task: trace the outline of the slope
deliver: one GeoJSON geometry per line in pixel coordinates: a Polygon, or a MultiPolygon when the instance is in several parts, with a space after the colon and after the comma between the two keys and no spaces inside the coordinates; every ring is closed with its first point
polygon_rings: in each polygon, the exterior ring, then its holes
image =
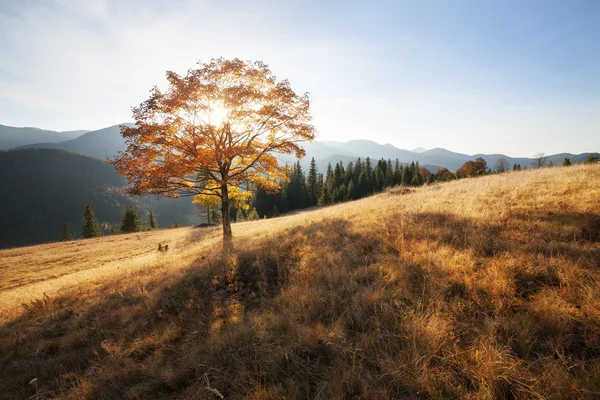
{"type": "Polygon", "coordinates": [[[132,124],[124,123],[93,131],[88,132],[74,139],[62,141],[59,143],[37,143],[28,145],[22,147],[29,148],[49,148],[65,150],[93,157],[102,160],[116,156],[119,151],[124,151],[126,148],[124,140],[120,134],[120,125],[132,126],[132,124]]]}
{"type": "Polygon", "coordinates": [[[70,139],[70,136],[65,133],[35,128],[23,127],[15,127],[0,125],[0,149],[10,149],[16,147],[27,145],[35,143],[46,142],[52,143],[64,141],[70,139]]]}
{"type": "Polygon", "coordinates": [[[199,219],[193,216],[195,209],[191,204],[191,199],[177,199],[133,198],[125,194],[126,181],[117,173],[113,167],[98,159],[57,149],[18,149],[0,153],[0,202],[0,248],[47,242],[58,240],[61,227],[65,223],[69,224],[71,229],[77,233],[81,225],[81,213],[86,203],[91,204],[100,223],[117,228],[124,206],[134,206],[142,212],[153,210],[161,226],[170,226],[176,218],[183,225],[198,223],[199,219]]]}
{"type": "MultiPolygon", "coordinates": [[[[188,228],[119,237],[146,251],[145,261],[114,260],[113,266],[88,268],[102,273],[69,280],[70,272],[57,279],[51,277],[70,267],[71,261],[56,254],[73,254],[73,243],[0,251],[0,260],[12,257],[1,269],[30,292],[26,309],[7,313],[0,331],[0,367],[12,373],[3,377],[1,397],[116,398],[471,398],[597,398],[600,388],[600,289],[600,165],[517,172],[451,182],[412,190],[402,188],[362,200],[269,220],[234,224],[236,255],[224,262],[218,257],[218,231],[188,228]],[[47,260],[43,281],[35,282],[30,272],[37,258],[47,260]],[[171,234],[173,246],[166,254],[152,250],[160,240],[167,240],[171,234]],[[60,293],[49,283],[63,279],[60,293]],[[39,287],[51,288],[42,298],[39,287]]],[[[79,251],[87,254],[112,248],[106,238],[80,242],[79,251]]]]}

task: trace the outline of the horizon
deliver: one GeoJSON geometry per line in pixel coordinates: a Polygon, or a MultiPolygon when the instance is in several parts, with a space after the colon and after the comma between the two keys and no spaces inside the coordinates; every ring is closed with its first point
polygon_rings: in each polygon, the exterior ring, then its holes
{"type": "Polygon", "coordinates": [[[198,61],[221,57],[264,61],[279,78],[287,78],[297,93],[309,92],[318,141],[370,140],[403,148],[442,148],[465,154],[505,154],[514,157],[532,157],[537,153],[555,154],[597,152],[600,147],[600,73],[596,67],[600,62],[600,51],[594,43],[600,32],[595,23],[600,15],[600,3],[593,1],[509,1],[481,3],[466,1],[413,3],[380,1],[375,3],[353,2],[320,4],[316,2],[259,2],[250,6],[241,2],[179,2],[163,5],[156,2],[51,0],[0,4],[0,51],[7,55],[0,66],[0,124],[63,131],[81,130],[81,126],[112,127],[111,121],[131,119],[131,108],[145,100],[152,86],[165,87],[167,70],[183,73],[198,61]],[[196,22],[198,16],[212,16],[200,28],[196,22]],[[215,22],[227,17],[231,24],[225,27],[215,22]]]}
{"type": "MultiPolygon", "coordinates": [[[[355,141],[366,141],[374,143],[381,146],[385,146],[390,145],[399,150],[411,152],[417,154],[435,150],[443,150],[459,154],[463,154],[468,156],[489,155],[501,155],[513,158],[527,158],[534,159],[538,153],[531,155],[516,155],[498,152],[484,153],[486,152],[465,153],[460,151],[438,146],[429,148],[418,146],[411,148],[403,148],[391,143],[383,143],[370,139],[360,138],[345,140],[332,140],[315,138],[314,142],[320,142],[325,144],[330,143],[347,143],[355,141]]],[[[34,129],[57,132],[60,133],[68,132],[85,131],[85,133],[72,139],[67,139],[67,141],[73,140],[88,133],[102,130],[116,126],[127,124],[133,124],[133,122],[122,122],[124,123],[115,124],[95,129],[83,129],[61,130],[54,130],[31,126],[8,126],[10,127],[20,129],[34,129]]],[[[584,151],[580,153],[574,153],[566,151],[562,151],[557,153],[546,153],[540,152],[545,156],[551,156],[561,154],[565,154],[576,155],[590,153],[599,153],[596,151],[590,150],[592,151],[584,151]]],[[[7,126],[9,125],[0,124],[0,126],[7,126]]],[[[407,160],[401,161],[406,162],[407,160]]]]}

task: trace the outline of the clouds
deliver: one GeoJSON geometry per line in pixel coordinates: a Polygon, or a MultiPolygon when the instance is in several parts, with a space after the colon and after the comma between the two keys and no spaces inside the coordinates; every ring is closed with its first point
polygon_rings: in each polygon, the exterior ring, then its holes
{"type": "MultiPolygon", "coordinates": [[[[554,145],[558,150],[583,151],[599,145],[591,133],[598,132],[600,124],[592,109],[600,102],[597,92],[584,90],[584,82],[600,82],[598,72],[572,48],[581,33],[570,23],[550,29],[557,19],[546,15],[548,26],[531,26],[527,21],[537,10],[518,10],[507,17],[494,10],[438,2],[435,7],[419,6],[412,2],[221,1],[42,0],[3,3],[0,10],[0,124],[31,125],[60,130],[103,127],[131,119],[130,107],[144,100],[153,85],[163,86],[165,70],[183,73],[197,61],[221,56],[265,60],[277,76],[288,78],[297,92],[310,91],[315,122],[324,139],[370,138],[408,148],[444,146],[463,152],[503,151],[517,156],[554,149],[533,147],[545,134],[555,135],[554,145]],[[517,138],[532,137],[531,144],[498,142],[498,137],[517,138]],[[574,58],[559,67],[553,59],[563,51],[574,58]],[[561,141],[569,127],[577,127],[576,140],[561,141]],[[556,42],[570,44],[569,50],[551,47],[556,42]],[[498,29],[485,31],[486,23],[498,29]]],[[[590,49],[588,58],[597,57],[597,51],[590,49]]]]}

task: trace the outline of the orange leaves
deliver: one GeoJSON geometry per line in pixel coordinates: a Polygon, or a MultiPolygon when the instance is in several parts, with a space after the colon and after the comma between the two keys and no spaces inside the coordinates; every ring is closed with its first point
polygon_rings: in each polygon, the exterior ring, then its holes
{"type": "MultiPolygon", "coordinates": [[[[315,131],[311,123],[308,94],[299,96],[291,88],[288,80],[278,81],[264,63],[237,60],[227,60],[220,58],[200,65],[183,76],[167,71],[168,90],[162,91],[155,87],[151,92],[150,98],[133,109],[136,127],[122,127],[122,134],[127,144],[127,150],[110,162],[130,181],[132,193],[164,194],[168,196],[195,195],[195,202],[204,202],[205,196],[218,198],[222,184],[234,189],[247,181],[271,191],[279,190],[278,180],[286,180],[286,169],[278,164],[275,153],[295,154],[301,157],[304,153],[297,142],[314,139],[315,131]],[[223,118],[214,118],[215,104],[219,107],[223,118]]],[[[242,200],[245,195],[236,190],[229,190],[232,196],[242,200]]]]}

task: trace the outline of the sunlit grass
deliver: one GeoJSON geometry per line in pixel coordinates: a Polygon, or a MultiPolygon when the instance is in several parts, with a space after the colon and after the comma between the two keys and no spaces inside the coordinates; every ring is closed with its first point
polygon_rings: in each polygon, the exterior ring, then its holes
{"type": "Polygon", "coordinates": [[[186,228],[0,251],[5,322],[0,331],[0,368],[13,370],[3,386],[9,398],[34,396],[36,389],[27,383],[37,377],[37,390],[47,397],[106,398],[358,398],[599,398],[600,391],[600,166],[576,166],[567,168],[526,171],[464,180],[410,190],[395,189],[370,198],[274,219],[234,224],[236,255],[225,263],[219,259],[220,230],[186,228]],[[167,255],[156,252],[158,242],[170,243],[167,255]]]}

